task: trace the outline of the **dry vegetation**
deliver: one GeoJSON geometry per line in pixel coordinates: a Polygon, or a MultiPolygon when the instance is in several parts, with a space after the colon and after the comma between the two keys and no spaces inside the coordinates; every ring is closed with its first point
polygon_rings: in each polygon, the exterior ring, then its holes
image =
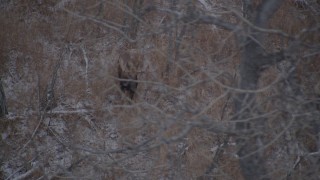
{"type": "MultiPolygon", "coordinates": [[[[68,0],[7,0],[0,2],[0,72],[6,95],[9,114],[0,120],[0,179],[187,179],[244,179],[238,154],[237,134],[234,124],[234,102],[240,77],[238,69],[242,55],[241,47],[235,36],[240,32],[224,30],[213,24],[193,23],[192,15],[209,14],[240,26],[245,24],[238,15],[241,10],[241,0],[221,1],[179,1],[173,6],[169,1],[97,0],[78,1],[68,0]],[[122,91],[118,83],[124,79],[118,77],[119,70],[138,85],[133,97],[122,91]],[[189,14],[192,21],[180,19],[173,12],[189,14]],[[136,8],[144,14],[137,14],[136,8]]],[[[262,73],[256,95],[260,113],[255,115],[265,118],[262,132],[254,131],[250,137],[260,133],[265,135],[262,148],[270,179],[320,179],[319,168],[319,133],[315,130],[319,125],[319,103],[320,88],[319,9],[316,13],[305,7],[299,7],[292,1],[286,0],[270,21],[270,28],[286,33],[290,38],[278,33],[268,33],[268,38],[263,44],[267,53],[290,49],[291,36],[299,38],[299,46],[294,49],[294,72],[286,61],[271,66],[262,73]],[[301,96],[295,99],[285,89],[292,87],[288,81],[291,72],[295,74],[301,96]]]]}

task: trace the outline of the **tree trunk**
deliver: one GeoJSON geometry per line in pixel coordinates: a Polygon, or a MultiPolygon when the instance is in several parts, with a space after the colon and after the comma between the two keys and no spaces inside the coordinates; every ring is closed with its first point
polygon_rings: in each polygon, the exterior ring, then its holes
{"type": "Polygon", "coordinates": [[[0,80],[0,117],[4,117],[7,113],[8,114],[6,102],[6,99],[4,91],[2,84],[1,78],[0,80]]]}
{"type": "MultiPolygon", "coordinates": [[[[282,53],[265,55],[264,49],[260,46],[265,43],[263,41],[265,36],[260,32],[256,30],[251,25],[244,28],[247,32],[251,32],[250,37],[242,36],[238,38],[244,41],[239,43],[242,48],[242,55],[240,65],[240,79],[239,88],[242,90],[250,90],[247,92],[238,93],[235,97],[235,109],[236,115],[233,121],[242,121],[240,122],[236,122],[236,128],[239,133],[238,137],[236,140],[239,147],[238,153],[240,160],[240,165],[245,179],[250,179],[254,180],[259,179],[269,179],[265,162],[263,149],[264,135],[264,118],[258,118],[259,112],[257,105],[255,102],[255,93],[251,91],[257,90],[259,80],[261,73],[266,65],[270,65],[277,61],[280,61],[283,57],[282,53]]],[[[280,6],[281,1],[273,0],[264,1],[254,10],[253,6],[251,1],[245,0],[243,1],[244,17],[255,26],[262,28],[265,28],[268,21],[280,6]]]]}

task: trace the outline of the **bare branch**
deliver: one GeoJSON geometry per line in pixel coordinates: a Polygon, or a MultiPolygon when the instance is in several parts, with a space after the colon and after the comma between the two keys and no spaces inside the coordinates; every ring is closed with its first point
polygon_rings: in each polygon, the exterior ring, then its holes
{"type": "Polygon", "coordinates": [[[257,25],[259,27],[265,27],[267,24],[268,20],[270,20],[270,19],[279,8],[283,1],[284,0],[263,0],[263,1],[259,6],[257,9],[257,15],[255,21],[255,25],[257,25]]]}
{"type": "Polygon", "coordinates": [[[209,16],[203,15],[205,16],[200,16],[197,20],[196,22],[200,24],[212,24],[224,29],[232,31],[237,31],[235,30],[239,29],[239,26],[236,25],[222,20],[219,18],[213,16],[209,16]]]}

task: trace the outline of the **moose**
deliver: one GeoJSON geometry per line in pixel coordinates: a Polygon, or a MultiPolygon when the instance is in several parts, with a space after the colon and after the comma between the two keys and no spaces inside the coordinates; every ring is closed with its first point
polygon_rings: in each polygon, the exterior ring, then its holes
{"type": "Polygon", "coordinates": [[[137,74],[133,75],[124,71],[123,70],[120,65],[118,68],[118,76],[121,80],[119,82],[120,88],[123,93],[128,94],[128,97],[129,95],[130,99],[133,99],[135,93],[138,85],[137,81],[136,83],[137,78],[137,74]]]}

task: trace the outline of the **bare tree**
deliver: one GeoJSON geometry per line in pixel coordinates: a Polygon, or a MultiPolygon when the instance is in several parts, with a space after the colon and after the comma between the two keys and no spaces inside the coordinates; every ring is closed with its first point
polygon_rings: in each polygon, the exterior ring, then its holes
{"type": "Polygon", "coordinates": [[[319,121],[320,71],[319,2],[314,0],[295,1],[271,0],[169,0],[122,0],[54,1],[18,2],[14,1],[0,2],[0,25],[4,28],[0,38],[1,56],[5,57],[11,54],[14,58],[1,69],[8,69],[3,77],[9,90],[5,101],[3,88],[0,83],[0,116],[7,114],[6,101],[13,107],[9,122],[2,129],[1,153],[3,152],[0,176],[5,179],[21,178],[40,179],[81,178],[98,179],[319,179],[320,125],[319,121]],[[13,78],[11,71],[20,78],[13,78]]]}

